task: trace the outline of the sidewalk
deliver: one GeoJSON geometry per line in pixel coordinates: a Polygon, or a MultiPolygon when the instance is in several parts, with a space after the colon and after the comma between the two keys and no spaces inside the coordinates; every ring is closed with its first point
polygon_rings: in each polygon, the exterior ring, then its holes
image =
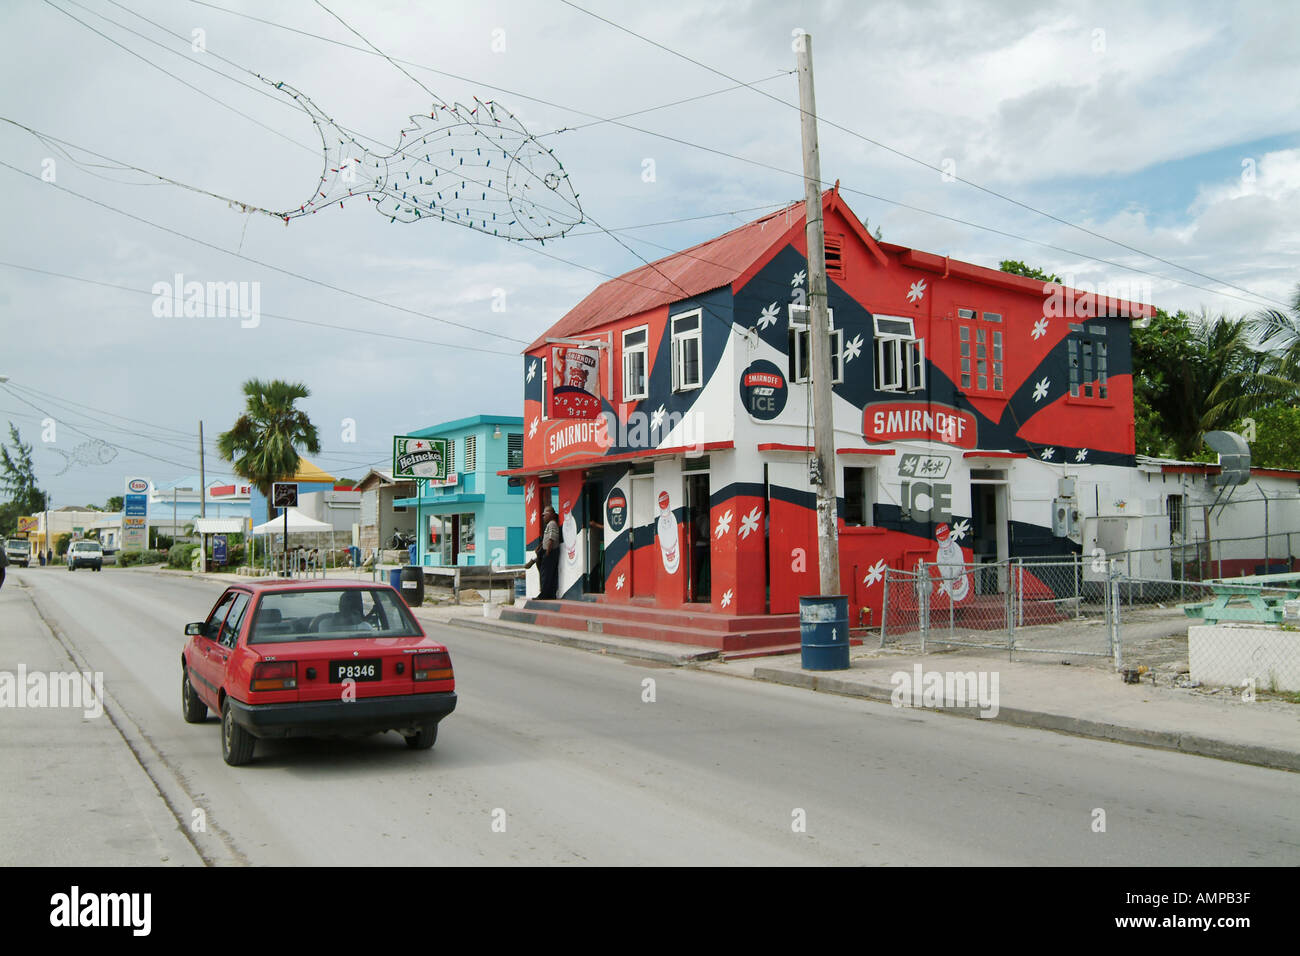
{"type": "Polygon", "coordinates": [[[720,674],[890,703],[897,685],[890,679],[899,671],[911,677],[919,664],[922,672],[997,674],[997,714],[987,718],[978,717],[979,707],[935,707],[946,714],[1175,751],[1300,772],[1300,705],[1262,698],[1248,704],[1238,696],[1206,696],[1173,687],[1123,683],[1119,675],[1105,669],[1064,665],[1055,659],[1010,663],[1004,655],[970,651],[922,654],[891,649],[853,648],[847,671],[803,671],[799,654],[724,662],[714,649],[662,642],[632,640],[483,618],[481,606],[474,606],[452,615],[446,609],[424,608],[416,611],[421,620],[609,654],[693,666],[720,674]]]}

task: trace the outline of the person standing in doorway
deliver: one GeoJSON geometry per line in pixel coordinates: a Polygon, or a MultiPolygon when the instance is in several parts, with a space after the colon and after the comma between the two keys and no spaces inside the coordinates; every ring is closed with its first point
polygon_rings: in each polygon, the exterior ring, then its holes
{"type": "Polygon", "coordinates": [[[552,600],[557,599],[561,537],[557,513],[549,504],[544,510],[542,516],[543,531],[538,554],[540,581],[539,599],[552,600]]]}

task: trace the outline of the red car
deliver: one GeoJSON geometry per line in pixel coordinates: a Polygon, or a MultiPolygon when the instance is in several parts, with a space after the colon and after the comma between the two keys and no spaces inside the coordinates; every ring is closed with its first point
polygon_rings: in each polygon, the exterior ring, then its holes
{"type": "Polygon", "coordinates": [[[446,647],[428,637],[393,587],[366,582],[272,581],[233,585],[220,597],[206,621],[188,624],[182,659],[182,710],[187,723],[203,722],[209,709],[222,717],[222,755],[230,766],[250,762],[257,739],[297,736],[336,736],[398,731],[412,749],[428,749],[435,744],[439,721],[454,711],[457,699],[452,665],[446,647]]]}

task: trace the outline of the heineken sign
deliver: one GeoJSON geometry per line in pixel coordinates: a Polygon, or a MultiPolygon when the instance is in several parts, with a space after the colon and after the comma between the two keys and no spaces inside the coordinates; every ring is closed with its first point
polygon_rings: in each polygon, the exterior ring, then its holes
{"type": "Polygon", "coordinates": [[[395,479],[424,479],[443,480],[447,479],[447,439],[409,436],[395,436],[393,450],[393,475],[395,479]]]}

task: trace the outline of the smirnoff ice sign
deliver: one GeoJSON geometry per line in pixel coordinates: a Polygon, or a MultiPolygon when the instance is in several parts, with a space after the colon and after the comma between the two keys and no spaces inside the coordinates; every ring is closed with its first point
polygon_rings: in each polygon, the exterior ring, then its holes
{"type": "Polygon", "coordinates": [[[886,402],[867,405],[864,410],[863,427],[864,436],[868,441],[885,442],[912,440],[934,441],[965,448],[975,448],[977,436],[976,419],[970,413],[939,404],[914,402],[886,402]]]}

